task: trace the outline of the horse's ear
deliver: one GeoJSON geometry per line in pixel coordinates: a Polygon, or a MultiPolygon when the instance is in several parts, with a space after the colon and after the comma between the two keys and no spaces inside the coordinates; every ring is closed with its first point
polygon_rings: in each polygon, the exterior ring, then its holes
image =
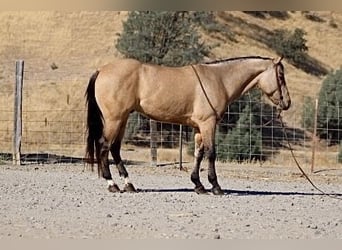
{"type": "Polygon", "coordinates": [[[283,56],[279,56],[281,57],[275,58],[273,60],[274,64],[279,64],[283,58],[283,56]]]}

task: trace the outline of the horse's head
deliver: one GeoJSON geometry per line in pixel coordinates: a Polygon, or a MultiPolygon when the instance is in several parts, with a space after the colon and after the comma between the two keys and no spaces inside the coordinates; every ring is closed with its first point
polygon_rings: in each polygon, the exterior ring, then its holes
{"type": "Polygon", "coordinates": [[[279,109],[284,110],[290,109],[291,101],[290,96],[287,88],[284,73],[284,68],[281,62],[282,57],[272,60],[272,65],[265,70],[265,71],[261,73],[259,78],[258,85],[260,88],[267,96],[279,109]]]}

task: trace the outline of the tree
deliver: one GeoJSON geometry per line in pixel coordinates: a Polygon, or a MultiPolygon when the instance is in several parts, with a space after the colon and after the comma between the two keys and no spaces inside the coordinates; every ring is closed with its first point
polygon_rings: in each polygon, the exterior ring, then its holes
{"type": "Polygon", "coordinates": [[[342,137],[342,133],[339,131],[342,127],[342,69],[340,69],[327,75],[327,76],[323,81],[321,89],[319,93],[318,117],[317,121],[318,127],[318,133],[320,137],[328,140],[330,145],[337,144],[341,141],[342,137]]]}
{"type": "Polygon", "coordinates": [[[170,66],[180,66],[201,61],[203,57],[209,55],[210,49],[201,39],[192,20],[192,16],[188,12],[154,11],[134,11],[129,13],[127,20],[123,24],[123,31],[117,42],[116,47],[124,56],[145,62],[170,66]]]}

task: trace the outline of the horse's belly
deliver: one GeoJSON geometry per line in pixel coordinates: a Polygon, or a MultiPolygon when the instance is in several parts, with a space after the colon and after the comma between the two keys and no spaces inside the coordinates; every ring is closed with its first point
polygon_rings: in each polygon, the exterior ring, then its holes
{"type": "Polygon", "coordinates": [[[183,124],[187,124],[191,116],[191,110],[186,103],[180,102],[171,102],[165,103],[161,99],[159,102],[155,101],[156,102],[141,102],[140,107],[136,110],[139,112],[155,120],[165,122],[183,124]]]}

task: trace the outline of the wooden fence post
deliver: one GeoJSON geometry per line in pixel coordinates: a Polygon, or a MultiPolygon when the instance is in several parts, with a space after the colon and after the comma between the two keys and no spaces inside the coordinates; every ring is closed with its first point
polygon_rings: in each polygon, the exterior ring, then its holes
{"type": "Polygon", "coordinates": [[[157,166],[157,122],[151,119],[150,120],[150,140],[151,158],[151,166],[157,166]]]}
{"type": "Polygon", "coordinates": [[[15,75],[16,73],[15,82],[15,88],[14,109],[14,121],[13,152],[12,157],[14,166],[15,165],[20,165],[21,163],[20,158],[21,154],[21,150],[22,128],[22,90],[23,86],[24,66],[24,62],[23,60],[19,60],[17,61],[16,62],[16,70],[15,75]]]}
{"type": "Polygon", "coordinates": [[[311,173],[315,172],[314,171],[315,163],[315,156],[317,140],[317,135],[316,137],[317,131],[317,125],[318,107],[318,100],[316,97],[315,101],[315,105],[314,120],[314,128],[312,142],[312,152],[311,169],[311,173]]]}

